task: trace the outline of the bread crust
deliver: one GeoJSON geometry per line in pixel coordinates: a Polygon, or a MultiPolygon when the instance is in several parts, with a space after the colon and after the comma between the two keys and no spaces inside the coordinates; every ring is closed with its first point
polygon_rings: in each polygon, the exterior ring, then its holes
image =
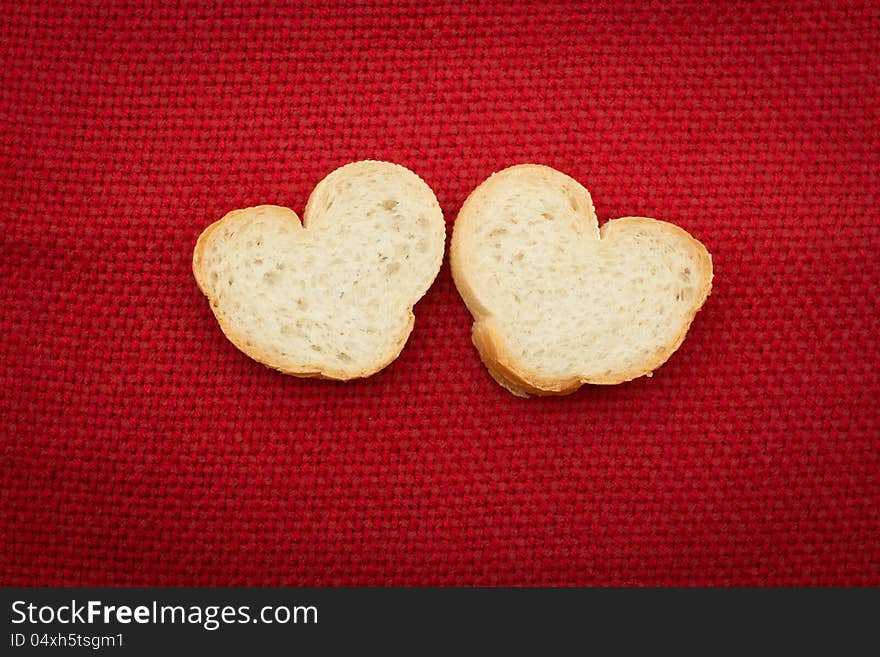
{"type": "MultiPolygon", "coordinates": [[[[430,189],[421,177],[401,165],[372,160],[348,163],[327,175],[313,190],[306,204],[303,221],[291,208],[272,205],[260,205],[231,211],[205,228],[198,238],[193,252],[192,269],[198,288],[207,298],[222,332],[235,347],[253,359],[274,370],[297,377],[344,381],[368,377],[380,371],[392,363],[401,353],[414,327],[415,321],[413,307],[426,292],[435,279],[442,263],[442,255],[428,284],[413,300],[411,306],[404,310],[407,320],[403,329],[395,338],[391,348],[367,366],[353,371],[326,366],[317,369],[305,365],[291,367],[274,358],[271,353],[246,339],[218,308],[217,301],[211,295],[205,278],[206,272],[203,265],[206,246],[210,243],[212,233],[242,215],[262,210],[269,210],[288,215],[291,221],[306,229],[321,212],[312,205],[316,194],[327,183],[347,176],[354,167],[368,166],[372,164],[384,166],[392,165],[417,178],[430,189]]],[[[442,213],[432,191],[432,197],[442,220],[442,213]]],[[[445,221],[443,227],[445,244],[445,221]]]]}
{"type": "MultiPolygon", "coordinates": [[[[450,267],[455,285],[473,317],[472,340],[491,376],[502,386],[515,395],[523,397],[533,396],[565,395],[575,392],[584,384],[612,385],[651,375],[680,347],[697,313],[701,309],[711,292],[713,275],[712,258],[706,247],[683,229],[673,224],[645,217],[625,217],[608,221],[598,229],[599,240],[606,239],[610,233],[640,226],[672,232],[697,255],[700,285],[694,303],[687,313],[683,327],[676,337],[651,358],[630,369],[612,373],[608,376],[548,377],[530,370],[516,358],[505,344],[495,319],[478,297],[470,280],[467,266],[470,251],[475,245],[466,244],[464,229],[476,216],[475,205],[508,175],[551,176],[562,184],[580,189],[588,200],[590,194],[574,179],[547,166],[534,164],[519,164],[495,173],[470,193],[463,204],[456,219],[450,249],[450,267]]],[[[596,221],[591,201],[590,206],[582,208],[585,221],[596,221]]]]}

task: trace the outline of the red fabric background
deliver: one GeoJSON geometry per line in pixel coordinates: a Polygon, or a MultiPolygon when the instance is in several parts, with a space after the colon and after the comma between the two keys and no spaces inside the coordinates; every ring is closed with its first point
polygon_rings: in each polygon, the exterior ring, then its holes
{"type": "Polygon", "coordinates": [[[2,445],[2,583],[8,585],[551,585],[880,585],[880,427],[878,423],[878,65],[880,14],[877,4],[603,5],[488,3],[279,7],[259,1],[102,9],[77,2],[3,2],[0,30],[1,209],[0,322],[2,445]],[[363,157],[397,161],[419,173],[435,189],[450,228],[465,196],[494,170],[525,161],[546,163],[579,178],[591,191],[601,219],[636,213],[676,222],[704,242],[716,259],[715,289],[680,351],[650,380],[586,389],[566,398],[519,400],[491,381],[469,341],[470,318],[452,283],[447,264],[416,310],[416,328],[400,358],[375,378],[347,384],[287,378],[249,360],[224,339],[190,273],[191,250],[201,229],[231,209],[266,202],[302,209],[312,187],[335,167],[363,157]]]}

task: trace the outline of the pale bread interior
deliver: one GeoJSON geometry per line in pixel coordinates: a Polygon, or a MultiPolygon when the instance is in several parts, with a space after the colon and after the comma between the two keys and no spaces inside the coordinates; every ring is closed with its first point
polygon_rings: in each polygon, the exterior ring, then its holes
{"type": "Polygon", "coordinates": [[[553,169],[537,165],[519,165],[494,175],[473,192],[460,211],[453,232],[451,259],[454,280],[476,320],[475,340],[496,379],[515,393],[570,392],[584,383],[617,383],[650,373],[662,364],[680,344],[694,316],[710,292],[712,275],[711,259],[704,246],[679,227],[649,218],[629,217],[609,221],[600,229],[589,192],[573,179],[553,169]]]}
{"type": "Polygon", "coordinates": [[[337,169],[318,184],[308,202],[302,223],[291,209],[268,205],[233,211],[204,231],[195,249],[193,268],[199,286],[206,295],[223,331],[238,348],[262,363],[290,374],[345,379],[367,376],[381,369],[397,357],[413,327],[412,307],[425,293],[440,269],[445,243],[445,223],[438,202],[427,184],[403,166],[366,160],[337,169]]]}

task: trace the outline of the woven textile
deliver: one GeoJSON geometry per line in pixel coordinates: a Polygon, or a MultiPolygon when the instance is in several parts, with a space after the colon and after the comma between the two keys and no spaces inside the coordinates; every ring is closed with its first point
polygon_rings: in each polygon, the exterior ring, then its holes
{"type": "Polygon", "coordinates": [[[1,584],[18,585],[880,585],[880,457],[877,253],[880,249],[878,83],[880,12],[877,4],[421,3],[283,5],[261,1],[90,5],[72,0],[58,3],[4,2],[0,19],[0,200],[2,207],[0,278],[1,584]],[[707,245],[715,260],[715,289],[680,350],[652,377],[613,387],[588,387],[566,398],[516,399],[490,379],[470,342],[471,319],[445,267],[416,310],[416,327],[399,360],[371,379],[343,384],[282,376],[246,358],[223,337],[190,272],[192,249],[201,229],[231,209],[269,202],[302,210],[311,188],[336,166],[366,157],[399,162],[420,174],[437,193],[449,229],[467,193],[494,171],[522,161],[548,164],[575,177],[591,191],[600,218],[645,215],[678,223],[707,245]]]}

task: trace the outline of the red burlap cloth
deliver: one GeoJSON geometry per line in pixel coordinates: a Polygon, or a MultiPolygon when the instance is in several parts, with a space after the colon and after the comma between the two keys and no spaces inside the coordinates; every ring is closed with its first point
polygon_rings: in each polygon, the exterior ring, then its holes
{"type": "Polygon", "coordinates": [[[877,254],[880,247],[878,108],[879,9],[876,3],[659,4],[366,3],[281,6],[258,0],[226,3],[3,3],[0,19],[0,209],[0,408],[2,439],[2,585],[880,585],[880,457],[877,254]],[[377,377],[346,384],[285,377],[246,358],[223,337],[189,270],[199,231],[231,209],[267,202],[302,209],[313,185],[338,165],[364,157],[391,160],[417,171],[435,190],[451,227],[465,195],[493,171],[518,162],[543,162],[575,176],[591,190],[600,218],[642,214],[678,223],[704,242],[715,257],[715,288],[683,346],[653,378],[613,387],[588,387],[567,398],[518,400],[490,380],[469,340],[471,321],[445,267],[416,310],[416,327],[401,357],[377,377]]]}

